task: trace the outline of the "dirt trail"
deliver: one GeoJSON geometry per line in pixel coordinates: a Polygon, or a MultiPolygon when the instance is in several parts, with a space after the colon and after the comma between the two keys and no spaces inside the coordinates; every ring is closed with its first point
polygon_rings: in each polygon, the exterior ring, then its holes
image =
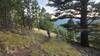
{"type": "Polygon", "coordinates": [[[4,54],[0,53],[0,56],[32,56],[32,49],[38,50],[38,52],[40,55],[41,56],[49,56],[49,55],[46,51],[42,49],[40,45],[35,44],[33,45],[28,48],[22,49],[18,49],[18,51],[14,51],[13,53],[5,54],[7,53],[4,54]]]}
{"type": "MultiPolygon", "coordinates": [[[[42,34],[47,36],[47,32],[44,30],[36,28],[34,28],[34,32],[37,33],[42,34]]],[[[50,33],[51,35],[51,37],[56,37],[54,36],[58,35],[52,32],[50,33]]]]}
{"type": "Polygon", "coordinates": [[[82,56],[100,56],[100,51],[94,48],[90,47],[83,47],[78,44],[74,44],[76,43],[72,44],[72,47],[76,49],[80,52],[82,56]]]}
{"type": "MultiPolygon", "coordinates": [[[[7,54],[6,56],[32,56],[32,49],[38,50],[38,52],[40,55],[41,56],[50,56],[50,54],[43,49],[41,47],[39,44],[34,44],[32,45],[28,48],[23,49],[19,49],[19,50],[11,54],[7,54]]],[[[78,44],[72,44],[71,46],[77,50],[81,53],[81,56],[100,56],[100,51],[95,49],[95,48],[88,47],[90,48],[86,47],[83,47],[78,44]]],[[[2,55],[0,52],[0,56],[4,56],[6,55],[2,55]]]]}

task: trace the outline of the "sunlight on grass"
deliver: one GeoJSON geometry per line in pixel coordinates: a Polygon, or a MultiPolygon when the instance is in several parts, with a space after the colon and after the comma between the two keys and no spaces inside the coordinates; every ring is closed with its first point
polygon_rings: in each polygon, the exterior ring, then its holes
{"type": "Polygon", "coordinates": [[[9,32],[0,32],[0,39],[3,39],[0,41],[3,41],[3,44],[6,45],[5,48],[8,47],[21,47],[19,48],[24,47],[28,47],[32,42],[32,38],[27,36],[23,36],[18,34],[16,34],[9,32]]]}
{"type": "Polygon", "coordinates": [[[40,56],[41,55],[38,51],[40,50],[34,49],[33,49],[32,54],[32,56],[40,56]]]}
{"type": "Polygon", "coordinates": [[[44,50],[52,55],[65,56],[80,56],[80,53],[73,48],[68,44],[63,42],[54,41],[50,41],[50,42],[45,43],[42,45],[41,45],[44,50]]]}
{"type": "Polygon", "coordinates": [[[80,54],[77,50],[76,52],[76,49],[72,48],[69,44],[66,43],[61,41],[57,41],[56,39],[52,37],[50,41],[41,43],[39,42],[45,41],[43,40],[47,37],[45,36],[47,35],[39,33],[35,33],[31,36],[24,35],[24,36],[17,34],[9,32],[0,32],[0,38],[4,46],[4,48],[10,48],[8,49],[17,48],[24,48],[28,47],[33,44],[35,43],[36,45],[40,45],[40,47],[38,48],[35,46],[32,50],[32,56],[40,56],[46,53],[42,53],[45,51],[45,52],[49,54],[48,55],[52,56],[56,55],[61,56],[80,56],[80,54]],[[42,50],[38,49],[40,48],[44,50],[42,50]]]}

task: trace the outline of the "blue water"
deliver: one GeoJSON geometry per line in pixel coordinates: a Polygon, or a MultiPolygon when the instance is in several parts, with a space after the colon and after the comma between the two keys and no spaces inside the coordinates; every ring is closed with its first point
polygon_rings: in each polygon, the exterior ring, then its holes
{"type": "MultiPolygon", "coordinates": [[[[61,26],[59,25],[63,24],[67,23],[69,19],[67,18],[63,19],[59,19],[53,23],[57,26],[61,26]]],[[[74,19],[73,20],[76,24],[76,22],[81,20],[77,19],[74,19]]]]}
{"type": "Polygon", "coordinates": [[[67,23],[68,19],[59,19],[53,23],[57,26],[58,26],[62,24],[63,24],[67,23]]]}
{"type": "MultiPolygon", "coordinates": [[[[60,26],[62,24],[63,24],[67,23],[69,19],[67,18],[63,19],[59,19],[53,23],[55,24],[53,25],[60,26]]],[[[81,20],[77,19],[73,19],[74,23],[79,22],[81,20]]],[[[100,19],[94,21],[90,24],[93,24],[97,22],[100,22],[100,19]]],[[[92,20],[88,21],[88,22],[92,22],[90,21],[92,20]]]]}

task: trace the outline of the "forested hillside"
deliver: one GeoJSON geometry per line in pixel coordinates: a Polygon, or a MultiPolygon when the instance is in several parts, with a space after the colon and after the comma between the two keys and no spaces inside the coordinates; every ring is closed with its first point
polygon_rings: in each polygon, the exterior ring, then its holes
{"type": "MultiPolygon", "coordinates": [[[[94,2],[96,1],[84,0],[48,0],[44,1],[48,4],[44,5],[38,5],[41,3],[37,0],[0,0],[0,56],[100,56],[100,37],[100,2],[96,3],[94,2]],[[55,25],[55,23],[56,21],[60,19],[68,19],[65,24],[55,25]],[[54,13],[47,12],[49,11],[46,9],[50,7],[51,8],[56,8],[54,12],[54,13]]],[[[60,22],[61,21],[57,22],[60,23],[60,22]]],[[[40,2],[43,3],[45,2],[40,2]]],[[[44,0],[40,0],[42,1],[44,0]]]]}

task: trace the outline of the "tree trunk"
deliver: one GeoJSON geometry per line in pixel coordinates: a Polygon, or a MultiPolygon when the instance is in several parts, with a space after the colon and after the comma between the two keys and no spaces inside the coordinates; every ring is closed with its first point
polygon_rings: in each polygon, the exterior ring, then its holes
{"type": "Polygon", "coordinates": [[[1,26],[2,29],[11,30],[12,26],[12,22],[13,24],[11,17],[11,12],[10,14],[11,8],[11,7],[8,2],[10,0],[4,1],[6,0],[2,1],[4,6],[3,5],[0,9],[0,14],[1,26]]]}
{"type": "Polygon", "coordinates": [[[51,37],[50,32],[51,31],[47,30],[48,37],[47,39],[48,41],[51,37]]]}
{"type": "Polygon", "coordinates": [[[88,29],[87,16],[87,6],[88,0],[81,0],[81,17],[80,21],[81,21],[80,25],[81,29],[81,45],[87,47],[89,46],[88,35],[88,29]]]}

